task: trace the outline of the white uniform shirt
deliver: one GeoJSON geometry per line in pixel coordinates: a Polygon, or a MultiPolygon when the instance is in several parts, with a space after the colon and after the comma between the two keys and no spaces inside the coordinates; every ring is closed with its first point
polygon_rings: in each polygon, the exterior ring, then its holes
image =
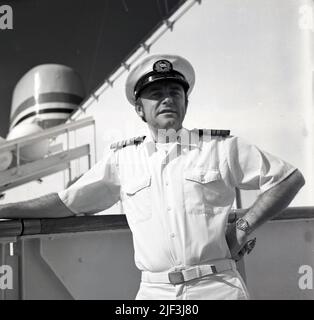
{"type": "Polygon", "coordinates": [[[230,252],[225,239],[225,232],[229,213],[235,198],[235,188],[246,189],[259,189],[264,192],[282,181],[295,170],[293,166],[245,142],[237,137],[211,137],[205,132],[201,142],[198,137],[198,131],[182,129],[180,133],[181,142],[162,144],[155,143],[150,134],[140,145],[132,145],[110,151],[106,158],[100,161],[75,183],[67,189],[59,193],[61,199],[69,209],[75,213],[94,213],[105,210],[120,200],[133,234],[136,264],[139,269],[154,272],[167,271],[177,266],[188,266],[201,264],[218,259],[230,258],[230,252]]]}

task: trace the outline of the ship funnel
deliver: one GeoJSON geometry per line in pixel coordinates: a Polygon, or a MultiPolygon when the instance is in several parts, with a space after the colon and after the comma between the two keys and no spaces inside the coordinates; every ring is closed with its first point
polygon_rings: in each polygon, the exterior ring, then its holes
{"type": "Polygon", "coordinates": [[[44,129],[66,122],[66,121],[73,111],[75,111],[83,100],[85,95],[84,87],[80,76],[71,68],[63,65],[53,64],[46,64],[37,66],[30,70],[20,79],[15,88],[13,94],[10,121],[10,130],[23,123],[36,123],[44,129]]]}

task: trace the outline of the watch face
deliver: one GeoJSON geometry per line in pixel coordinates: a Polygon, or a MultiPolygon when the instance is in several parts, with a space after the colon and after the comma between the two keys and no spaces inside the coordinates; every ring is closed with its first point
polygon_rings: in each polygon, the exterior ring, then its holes
{"type": "Polygon", "coordinates": [[[238,221],[237,219],[236,225],[238,229],[245,231],[247,231],[249,227],[249,225],[247,221],[241,218],[238,221]]]}

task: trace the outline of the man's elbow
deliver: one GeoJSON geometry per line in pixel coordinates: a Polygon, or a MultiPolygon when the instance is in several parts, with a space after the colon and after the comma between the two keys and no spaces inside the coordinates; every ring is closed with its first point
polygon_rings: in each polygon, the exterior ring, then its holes
{"type": "Polygon", "coordinates": [[[305,184],[305,179],[302,173],[297,169],[293,174],[294,185],[298,188],[298,190],[302,188],[305,184]]]}

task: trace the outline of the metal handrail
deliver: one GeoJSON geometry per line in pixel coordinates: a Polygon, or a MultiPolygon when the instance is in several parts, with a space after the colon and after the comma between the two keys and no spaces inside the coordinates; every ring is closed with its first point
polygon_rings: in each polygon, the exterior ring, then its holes
{"type": "Polygon", "coordinates": [[[26,145],[34,143],[44,139],[50,138],[79,129],[94,124],[95,120],[91,117],[86,117],[86,118],[72,122],[52,127],[53,128],[46,129],[42,132],[23,137],[8,141],[0,146],[0,152],[9,151],[15,150],[17,145],[20,147],[26,145]]]}
{"type": "MultiPolygon", "coordinates": [[[[86,232],[110,230],[123,229],[128,229],[128,224],[125,215],[99,215],[97,216],[82,216],[62,218],[29,219],[7,220],[0,221],[0,240],[3,238],[30,235],[41,235],[67,233],[86,232]]],[[[272,219],[273,221],[288,220],[310,219],[314,219],[314,207],[291,207],[286,209],[279,215],[272,219]]],[[[243,216],[249,209],[240,209],[238,210],[234,210],[230,213],[228,221],[232,222],[239,217],[243,216]]]]}

